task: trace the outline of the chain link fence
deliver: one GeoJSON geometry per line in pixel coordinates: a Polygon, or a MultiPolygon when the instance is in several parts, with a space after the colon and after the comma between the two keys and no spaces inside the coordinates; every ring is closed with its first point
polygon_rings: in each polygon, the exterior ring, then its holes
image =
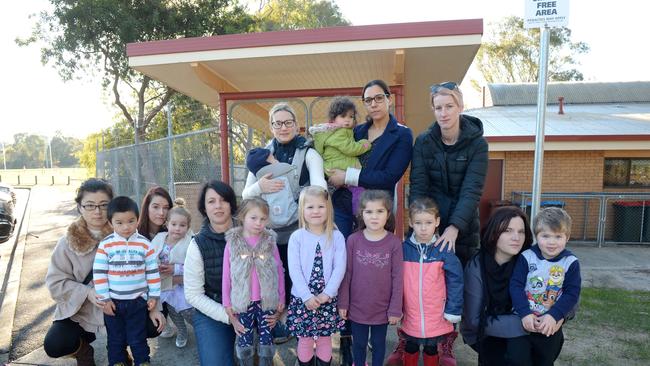
{"type": "MultiPolygon", "coordinates": [[[[572,218],[573,223],[571,235],[571,242],[594,244],[600,246],[604,244],[650,244],[650,194],[644,193],[591,192],[587,193],[542,193],[540,207],[563,207],[572,218]]],[[[530,192],[512,192],[512,202],[530,214],[532,196],[530,192]]]]}

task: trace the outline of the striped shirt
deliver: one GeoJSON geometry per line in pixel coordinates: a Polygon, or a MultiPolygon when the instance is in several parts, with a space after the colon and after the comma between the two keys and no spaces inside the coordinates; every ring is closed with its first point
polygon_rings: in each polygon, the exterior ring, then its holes
{"type": "Polygon", "coordinates": [[[135,299],[141,296],[146,299],[160,297],[161,284],[155,252],[148,239],[136,232],[130,238],[124,238],[116,233],[111,234],[101,241],[98,247],[93,265],[93,279],[96,293],[104,300],[112,299],[125,300],[135,299]]]}

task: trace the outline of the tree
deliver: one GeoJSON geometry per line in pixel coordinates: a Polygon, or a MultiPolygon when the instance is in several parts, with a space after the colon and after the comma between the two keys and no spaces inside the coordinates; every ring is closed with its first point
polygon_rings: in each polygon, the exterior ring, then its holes
{"type": "Polygon", "coordinates": [[[6,146],[7,154],[7,167],[10,169],[21,169],[25,168],[29,169],[34,168],[41,168],[45,167],[45,160],[46,154],[45,150],[46,146],[46,142],[41,136],[28,134],[29,133],[19,133],[14,135],[14,143],[6,146]]]}
{"type": "Polygon", "coordinates": [[[257,19],[257,31],[263,31],[309,29],[345,25],[351,24],[342,14],[336,4],[330,1],[322,0],[270,0],[268,1],[260,0],[256,17],[257,19]]]}
{"type": "Polygon", "coordinates": [[[63,136],[61,132],[57,131],[55,135],[51,140],[50,143],[53,165],[57,167],[74,167],[79,165],[79,161],[77,154],[83,147],[82,141],[76,138],[63,136]]]}
{"type": "Polygon", "coordinates": [[[84,0],[49,0],[53,7],[51,12],[44,11],[35,25],[31,37],[17,40],[19,45],[28,45],[41,41],[44,45],[41,49],[42,63],[54,65],[64,80],[78,78],[85,73],[99,73],[102,78],[103,87],[112,90],[114,101],[129,124],[137,126],[138,136],[144,136],[148,125],[173,96],[175,91],[130,68],[126,54],[127,43],[200,36],[246,32],[252,27],[253,20],[235,0],[156,0],[142,1],[84,0]],[[128,105],[119,93],[124,89],[130,90],[136,99],[134,105],[128,105]]]}
{"type": "MultiPolygon", "coordinates": [[[[487,82],[498,83],[536,82],[538,77],[539,44],[540,34],[539,28],[523,29],[523,18],[512,16],[504,19],[496,24],[492,24],[485,41],[481,46],[476,57],[477,67],[487,82]]],[[[583,74],[576,68],[579,64],[575,56],[589,52],[589,46],[583,42],[571,42],[571,29],[563,27],[551,29],[549,45],[549,52],[548,79],[554,81],[583,80],[583,74]]]]}

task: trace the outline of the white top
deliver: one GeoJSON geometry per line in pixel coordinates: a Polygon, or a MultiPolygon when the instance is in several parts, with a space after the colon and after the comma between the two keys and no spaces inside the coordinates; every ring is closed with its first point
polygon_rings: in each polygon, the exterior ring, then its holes
{"type": "MultiPolygon", "coordinates": [[[[309,148],[305,156],[305,161],[309,174],[310,185],[320,186],[327,189],[327,184],[324,177],[324,172],[323,159],[317,151],[312,148],[309,148]]],[[[242,198],[246,199],[260,196],[262,192],[255,176],[255,175],[249,171],[246,182],[245,187],[242,193],[242,198]]]]}
{"type": "Polygon", "coordinates": [[[228,316],[223,305],[215,301],[206,295],[204,289],[205,280],[204,265],[200,250],[196,242],[193,238],[189,245],[185,260],[184,271],[184,283],[185,297],[188,303],[202,313],[211,318],[229,325],[228,316]]]}

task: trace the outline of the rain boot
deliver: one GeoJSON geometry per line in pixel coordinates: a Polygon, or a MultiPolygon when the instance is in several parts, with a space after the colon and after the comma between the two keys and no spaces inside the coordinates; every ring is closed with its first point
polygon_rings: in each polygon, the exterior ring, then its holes
{"type": "Polygon", "coordinates": [[[313,366],[315,358],[316,357],[312,357],[312,359],[306,362],[303,362],[298,359],[298,365],[301,366],[313,366]]]}
{"type": "MultiPolygon", "coordinates": [[[[434,355],[427,355],[425,352],[423,355],[423,365],[426,366],[439,366],[439,356],[438,354],[434,355]]],[[[454,361],[455,363],[455,358],[454,361]]]]}
{"type": "Polygon", "coordinates": [[[418,366],[419,356],[420,353],[418,352],[413,353],[403,352],[403,366],[418,366]]]}
{"type": "Polygon", "coordinates": [[[316,360],[315,366],[330,366],[331,364],[331,359],[328,361],[324,361],[320,359],[317,357],[315,357],[315,362],[316,360]]]}
{"type": "Polygon", "coordinates": [[[438,347],[439,363],[442,366],[456,366],[457,364],[455,357],[453,353],[453,345],[456,338],[458,336],[458,332],[454,331],[445,335],[444,334],[444,339],[438,343],[438,347]]]}

